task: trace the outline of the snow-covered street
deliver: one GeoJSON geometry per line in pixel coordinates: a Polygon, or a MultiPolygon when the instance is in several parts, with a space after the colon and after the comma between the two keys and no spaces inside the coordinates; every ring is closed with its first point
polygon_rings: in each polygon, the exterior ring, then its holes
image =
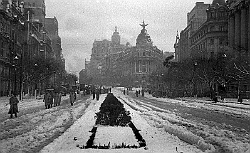
{"type": "MultiPolygon", "coordinates": [[[[96,105],[94,101],[88,108],[83,116],[70,128],[60,137],[50,144],[44,148],[41,152],[44,153],[52,152],[50,153],[59,152],[65,153],[70,152],[74,153],[79,152],[124,152],[142,152],[163,153],[161,152],[171,153],[176,152],[176,149],[185,153],[198,153],[203,151],[198,149],[194,146],[186,143],[182,141],[175,136],[165,132],[165,131],[158,127],[151,126],[144,118],[140,116],[140,111],[135,110],[129,106],[124,103],[125,109],[130,111],[133,123],[134,123],[138,130],[139,129],[141,134],[146,141],[147,145],[145,148],[133,149],[110,149],[106,150],[100,149],[102,150],[94,149],[80,149],[79,146],[81,145],[85,145],[89,138],[91,134],[90,132],[95,122],[94,115],[98,110],[101,104],[105,97],[105,95],[102,95],[100,100],[96,103],[96,105]]],[[[119,127],[115,128],[105,128],[102,132],[105,136],[97,138],[97,142],[104,142],[108,143],[114,141],[114,139],[117,139],[116,143],[119,143],[123,136],[123,130],[119,130],[119,127]],[[110,138],[109,142],[107,140],[107,136],[110,133],[114,133],[112,134],[117,136],[110,138]]],[[[120,99],[127,101],[129,100],[119,92],[121,91],[114,91],[114,95],[120,99]]],[[[134,142],[135,137],[131,137],[129,133],[127,136],[127,142],[134,142]]]]}
{"type": "Polygon", "coordinates": [[[19,103],[19,112],[17,118],[9,119],[8,108],[6,105],[7,100],[3,99],[2,98],[0,110],[1,108],[0,138],[0,153],[30,152],[31,153],[38,152],[43,147],[48,144],[60,135],[78,119],[84,112],[85,108],[89,105],[90,101],[85,97],[78,100],[73,107],[72,107],[68,101],[68,96],[62,98],[62,103],[60,106],[54,107],[50,109],[45,109],[43,100],[26,99],[19,103]]]}
{"type": "MultiPolygon", "coordinates": [[[[249,119],[250,109],[250,105],[239,105],[231,103],[221,103],[213,104],[205,100],[189,99],[180,99],[176,100],[165,98],[155,98],[148,94],[143,97],[136,98],[131,90],[130,95],[125,95],[118,89],[112,89],[113,93],[124,106],[125,109],[130,112],[131,120],[143,138],[146,142],[146,147],[134,148],[115,148],[114,146],[124,143],[131,145],[138,143],[131,129],[127,127],[108,127],[97,125],[98,126],[94,141],[95,145],[109,145],[109,149],[87,149],[83,147],[87,142],[91,136],[92,129],[95,125],[96,115],[107,94],[101,94],[99,101],[86,97],[79,99],[72,108],[67,101],[61,106],[48,109],[42,109],[38,111],[26,114],[14,119],[2,119],[0,130],[0,153],[6,153],[23,152],[60,153],[73,152],[71,153],[100,152],[125,152],[176,153],[203,153],[250,153],[250,137],[248,129],[238,128],[225,124],[222,126],[218,123],[207,120],[194,120],[193,116],[188,118],[184,117],[179,110],[165,108],[165,104],[171,105],[176,104],[191,110],[204,110],[212,112],[222,112],[229,115],[236,116],[240,119],[249,119]]],[[[33,105],[20,104],[20,109],[26,110],[33,105]]],[[[43,102],[38,101],[32,106],[40,107],[44,107],[43,102]]],[[[1,110],[4,110],[5,105],[1,105],[1,110]]]]}

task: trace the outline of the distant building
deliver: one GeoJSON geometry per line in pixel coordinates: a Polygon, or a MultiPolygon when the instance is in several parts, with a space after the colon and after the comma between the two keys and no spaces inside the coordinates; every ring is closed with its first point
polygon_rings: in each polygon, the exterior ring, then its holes
{"type": "Polygon", "coordinates": [[[181,31],[178,45],[178,49],[176,53],[175,53],[177,56],[177,62],[180,62],[190,58],[191,53],[190,48],[191,43],[190,40],[190,35],[196,31],[207,19],[207,16],[206,11],[209,6],[209,4],[204,4],[204,2],[196,2],[196,4],[194,8],[187,14],[187,27],[183,30],[181,31]]]}
{"type": "Polygon", "coordinates": [[[138,86],[147,85],[149,80],[149,75],[154,71],[160,66],[162,66],[163,56],[163,51],[159,50],[153,43],[145,27],[149,24],[144,23],[140,24],[143,28],[138,36],[136,40],[136,46],[131,46],[128,42],[126,45],[120,44],[120,37],[116,27],[110,41],[106,40],[99,41],[95,41],[93,45],[90,63],[88,64],[87,71],[90,71],[90,75],[93,79],[93,83],[111,84],[113,85],[120,84],[126,86],[138,86]]]}
{"type": "Polygon", "coordinates": [[[225,0],[214,0],[207,10],[207,18],[206,22],[201,25],[196,31],[191,34],[189,39],[191,40],[190,51],[191,49],[191,58],[207,58],[216,57],[221,55],[228,51],[228,46],[228,8],[225,2],[225,0]]]}
{"type": "Polygon", "coordinates": [[[143,20],[143,23],[139,25],[141,25],[143,29],[141,31],[136,40],[136,46],[126,49],[117,60],[120,62],[118,69],[122,70],[121,75],[120,77],[123,78],[123,84],[126,85],[131,84],[129,85],[145,86],[149,85],[149,76],[150,74],[158,69],[163,66],[162,61],[163,63],[163,51],[159,50],[156,46],[154,46],[149,34],[147,33],[146,26],[149,24],[145,24],[143,20]]]}

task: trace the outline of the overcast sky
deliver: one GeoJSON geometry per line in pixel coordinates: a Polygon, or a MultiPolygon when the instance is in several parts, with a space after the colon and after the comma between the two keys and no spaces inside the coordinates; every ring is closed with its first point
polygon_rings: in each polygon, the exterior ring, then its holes
{"type": "MultiPolygon", "coordinates": [[[[175,41],[177,30],[182,31],[186,26],[187,14],[194,7],[197,0],[45,0],[46,6],[46,17],[57,17],[59,24],[59,34],[62,40],[63,54],[66,60],[66,68],[68,72],[78,72],[84,68],[84,59],[90,59],[92,45],[95,39],[99,40],[102,39],[106,39],[110,40],[116,25],[117,27],[122,39],[121,43],[124,44],[129,41],[133,45],[135,45],[136,39],[141,29],[140,25],[144,19],[146,24],[148,24],[147,30],[155,46],[164,51],[174,51],[173,45],[175,41]]],[[[200,0],[210,5],[213,0],[200,0]]]]}

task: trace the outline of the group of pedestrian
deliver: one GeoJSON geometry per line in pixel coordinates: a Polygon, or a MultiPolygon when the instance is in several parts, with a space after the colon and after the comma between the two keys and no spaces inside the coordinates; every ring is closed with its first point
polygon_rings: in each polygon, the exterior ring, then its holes
{"type": "Polygon", "coordinates": [[[123,93],[125,96],[126,94],[129,95],[129,88],[124,88],[123,93]]]}
{"type": "Polygon", "coordinates": [[[60,92],[54,92],[54,93],[51,91],[46,91],[45,95],[44,96],[44,100],[43,100],[45,104],[45,108],[48,109],[53,107],[54,104],[54,107],[59,106],[61,102],[61,96],[62,96],[60,92]]]}
{"type": "Polygon", "coordinates": [[[136,93],[136,97],[137,97],[141,94],[142,97],[144,97],[144,90],[139,91],[141,90],[136,90],[135,95],[136,93]]]}
{"type": "Polygon", "coordinates": [[[93,90],[92,88],[93,100],[96,98],[97,102],[98,101],[100,97],[101,89],[97,88],[97,89],[94,88],[93,90]]]}

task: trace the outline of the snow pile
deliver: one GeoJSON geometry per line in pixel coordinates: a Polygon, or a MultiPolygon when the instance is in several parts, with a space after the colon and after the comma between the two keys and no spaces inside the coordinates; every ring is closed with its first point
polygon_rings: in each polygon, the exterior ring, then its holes
{"type": "MultiPolygon", "coordinates": [[[[106,152],[110,153],[111,152],[118,153],[116,152],[131,153],[135,152],[138,153],[148,152],[153,153],[160,153],[164,152],[167,153],[171,153],[176,152],[176,146],[179,151],[183,151],[185,153],[202,153],[198,149],[181,141],[175,137],[165,132],[160,131],[155,127],[150,126],[145,119],[141,117],[139,112],[134,110],[130,107],[124,103],[124,108],[129,111],[133,122],[137,129],[139,129],[141,134],[147,143],[147,147],[143,148],[133,149],[128,149],[124,148],[118,149],[80,149],[81,145],[86,145],[86,143],[90,137],[91,133],[89,132],[93,127],[95,123],[95,113],[99,111],[100,104],[104,99],[100,100],[94,105],[90,105],[87,109],[85,114],[79,119],[61,136],[52,143],[42,149],[41,153],[46,153],[50,152],[53,153],[58,152],[62,153],[66,152],[77,153],[82,153],[86,152],[91,153],[106,152]]],[[[124,141],[129,144],[135,143],[136,140],[131,131],[128,127],[108,127],[98,126],[97,129],[96,138],[94,141],[95,144],[105,144],[105,145],[124,142],[124,141]]],[[[122,98],[120,91],[119,93],[114,93],[116,97],[120,96],[122,98]]]]}
{"type": "MultiPolygon", "coordinates": [[[[172,112],[158,108],[149,104],[144,103],[137,100],[133,100],[123,95],[124,102],[128,104],[132,109],[139,110],[146,120],[153,125],[158,128],[164,129],[167,132],[176,136],[180,139],[190,144],[197,146],[201,150],[213,153],[218,151],[217,146],[224,151],[231,153],[242,153],[246,152],[246,148],[248,148],[248,142],[249,142],[248,138],[240,138],[235,135],[232,131],[226,130],[222,130],[199,123],[192,123],[178,116],[172,112]],[[152,108],[157,111],[152,111],[148,111],[151,109],[145,109],[141,106],[151,107],[152,108]],[[162,113],[156,112],[159,111],[162,111],[162,113]],[[136,103],[141,105],[139,107],[136,103]]],[[[163,98],[164,102],[179,103],[183,103],[175,100],[173,102],[169,99],[163,98]]],[[[203,107],[204,104],[199,103],[198,107],[203,107]]],[[[197,107],[196,104],[191,107],[197,107]]],[[[182,105],[186,105],[185,103],[182,105]]]]}
{"type": "Polygon", "coordinates": [[[126,145],[130,145],[130,146],[138,144],[134,136],[132,129],[129,127],[120,127],[100,126],[97,128],[97,132],[95,138],[95,145],[106,145],[110,143],[110,145],[113,149],[115,145],[120,145],[123,143],[126,145]],[[108,131],[110,132],[107,132],[108,131]]]}
{"type": "MultiPolygon", "coordinates": [[[[49,141],[54,137],[63,133],[68,126],[82,113],[85,108],[90,102],[88,99],[85,103],[79,103],[73,106],[60,106],[54,107],[50,109],[43,109],[37,112],[30,114],[23,115],[17,118],[12,119],[8,119],[0,124],[0,138],[3,138],[0,142],[0,152],[3,153],[29,152],[39,146],[43,143],[47,143],[49,141]],[[8,129],[8,126],[14,124],[18,124],[15,129],[8,129]],[[4,136],[8,136],[9,138],[4,140],[4,136]]],[[[26,106],[22,108],[27,108],[27,104],[26,106]]],[[[43,106],[45,104],[42,102],[43,106]]]]}

